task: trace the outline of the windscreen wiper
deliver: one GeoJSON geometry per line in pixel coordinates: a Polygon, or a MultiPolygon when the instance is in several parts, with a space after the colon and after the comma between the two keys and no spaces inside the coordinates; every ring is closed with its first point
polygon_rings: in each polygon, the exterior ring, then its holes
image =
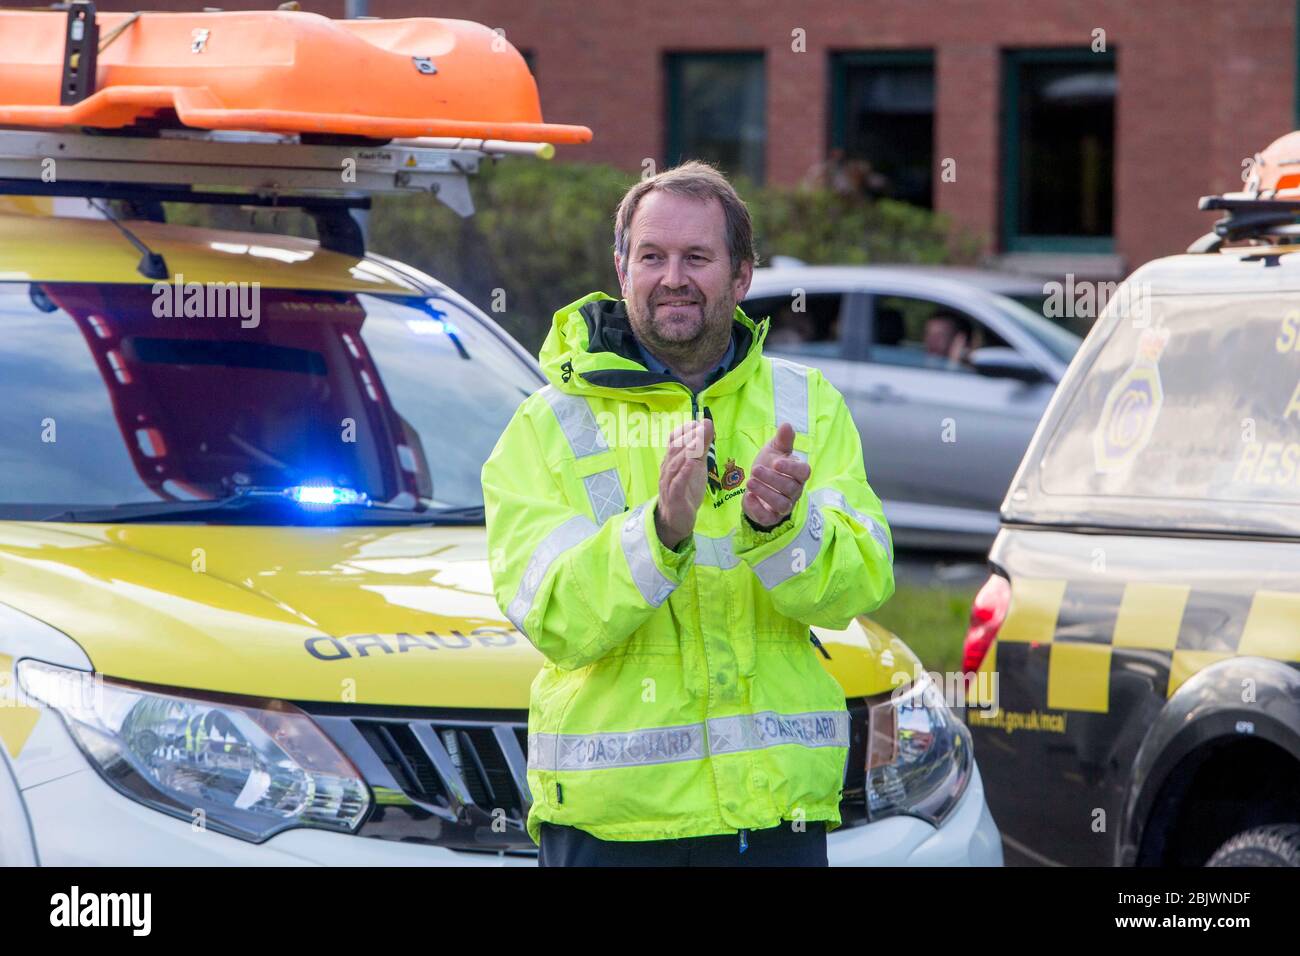
{"type": "Polygon", "coordinates": [[[333,504],[302,503],[283,491],[257,489],[240,491],[233,495],[214,500],[127,503],[103,507],[67,510],[38,519],[51,522],[133,523],[204,521],[217,517],[234,519],[235,523],[278,525],[399,525],[422,524],[447,525],[482,525],[485,519],[483,506],[437,508],[418,510],[367,501],[357,501],[333,504]]]}

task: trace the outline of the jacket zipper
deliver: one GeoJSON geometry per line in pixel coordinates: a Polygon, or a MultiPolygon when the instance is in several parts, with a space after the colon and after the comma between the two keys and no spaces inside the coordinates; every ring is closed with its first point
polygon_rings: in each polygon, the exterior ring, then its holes
{"type": "MultiPolygon", "coordinates": [[[[703,623],[699,616],[699,601],[698,592],[694,602],[695,608],[695,626],[699,627],[699,640],[705,650],[705,670],[708,671],[708,641],[703,630],[703,623]]],[[[699,404],[695,399],[695,394],[688,384],[686,390],[690,395],[690,420],[699,421],[699,404]]],[[[749,847],[749,841],[746,837],[745,830],[740,830],[740,852],[744,853],[749,847]]],[[[716,452],[711,441],[708,447],[708,457],[713,458],[716,452]]],[[[813,636],[813,632],[809,631],[809,636],[816,640],[813,636]]],[[[826,655],[826,648],[822,648],[822,653],[826,655]]]]}
{"type": "MultiPolygon", "coordinates": [[[[708,662],[707,641],[703,636],[702,622],[699,617],[698,599],[696,605],[697,624],[700,626],[701,642],[704,648],[706,673],[709,669],[708,662]]],[[[699,420],[699,406],[696,393],[688,388],[691,402],[692,420],[699,420]]],[[[747,850],[748,846],[747,834],[745,829],[740,829],[738,835],[738,852],[742,854],[747,850]]],[[[706,461],[716,456],[715,445],[712,441],[707,453],[706,461]]],[[[708,419],[712,420],[711,414],[708,419]]]]}
{"type": "MultiPolygon", "coordinates": [[[[716,459],[716,427],[715,434],[706,453],[706,467],[711,464],[717,472],[716,459]]],[[[700,420],[700,405],[697,400],[697,394],[687,387],[690,396],[691,406],[691,417],[694,422],[700,420]]],[[[714,421],[711,414],[705,406],[705,416],[710,422],[714,421]]]]}
{"type": "MultiPolygon", "coordinates": [[[[695,620],[704,662],[706,684],[708,688],[706,696],[706,722],[708,717],[709,705],[713,693],[708,648],[708,642],[704,634],[702,616],[700,612],[699,599],[698,580],[693,580],[691,586],[696,590],[691,603],[695,613],[695,620]]],[[[696,393],[685,386],[689,394],[691,403],[692,420],[698,420],[698,412],[699,408],[696,393]]],[[[747,848],[747,841],[743,830],[739,834],[741,853],[747,848]]],[[[714,782],[715,788],[717,783],[715,778],[714,782]]]]}

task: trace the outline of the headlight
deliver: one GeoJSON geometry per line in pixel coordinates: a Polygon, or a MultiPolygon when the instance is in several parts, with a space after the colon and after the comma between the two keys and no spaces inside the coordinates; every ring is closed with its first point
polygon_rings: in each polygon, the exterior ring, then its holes
{"type": "Polygon", "coordinates": [[[284,702],[196,692],[152,690],[101,679],[81,672],[26,659],[18,664],[19,684],[27,694],[60,713],[83,751],[108,783],[123,794],[156,809],[192,821],[201,810],[206,828],[258,842],[288,828],[303,826],[351,832],[360,824],[370,805],[369,791],[353,766],[305,714],[284,702]]]}
{"type": "Polygon", "coordinates": [[[971,778],[972,744],[968,728],[950,711],[930,676],[925,674],[905,689],[895,690],[890,699],[872,706],[869,713],[870,734],[867,755],[867,798],[869,819],[873,821],[900,814],[914,815],[940,827],[959,800],[971,778]]]}

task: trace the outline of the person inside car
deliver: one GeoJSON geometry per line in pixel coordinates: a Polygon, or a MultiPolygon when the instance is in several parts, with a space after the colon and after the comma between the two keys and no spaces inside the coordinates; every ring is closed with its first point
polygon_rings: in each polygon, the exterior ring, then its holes
{"type": "Polygon", "coordinates": [[[924,343],[928,364],[952,367],[967,367],[970,348],[970,323],[950,313],[938,312],[926,320],[924,331],[924,343]]]}

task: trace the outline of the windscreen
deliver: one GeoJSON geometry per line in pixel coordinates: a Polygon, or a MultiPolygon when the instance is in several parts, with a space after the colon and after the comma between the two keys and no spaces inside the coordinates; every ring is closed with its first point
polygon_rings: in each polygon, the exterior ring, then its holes
{"type": "Polygon", "coordinates": [[[1041,460],[1042,487],[1048,494],[1200,501],[1300,503],[1300,298],[1274,293],[1268,295],[1228,294],[1152,296],[1143,316],[1119,321],[1071,398],[1041,460]]]}
{"type": "Polygon", "coordinates": [[[535,373],[479,319],[449,299],[256,288],[255,304],[229,299],[230,309],[192,308],[174,286],[0,282],[0,518],[42,518],[70,509],[151,502],[223,499],[242,490],[328,485],[364,494],[373,502],[414,509],[481,507],[480,469],[520,401],[542,384],[535,373]]]}

